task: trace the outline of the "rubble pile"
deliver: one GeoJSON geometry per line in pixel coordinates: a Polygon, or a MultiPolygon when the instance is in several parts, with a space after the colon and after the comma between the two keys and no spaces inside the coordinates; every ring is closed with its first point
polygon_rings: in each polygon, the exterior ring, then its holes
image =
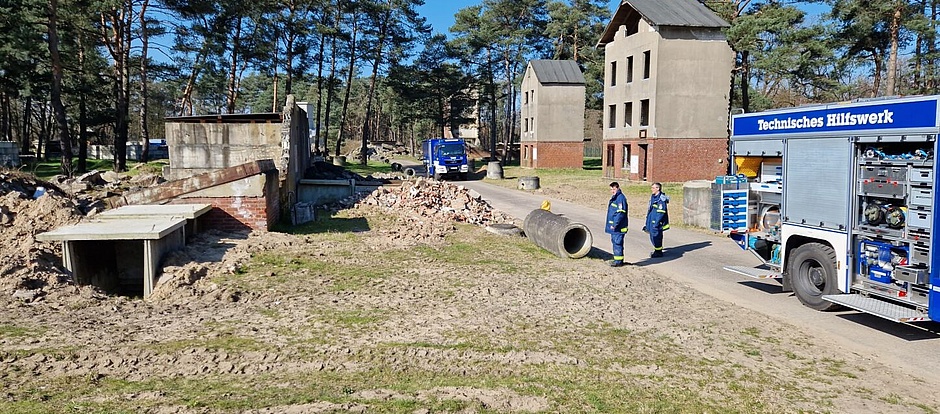
{"type": "Polygon", "coordinates": [[[483,226],[499,223],[513,223],[513,218],[494,208],[481,199],[480,195],[464,187],[420,177],[413,180],[403,181],[399,187],[381,187],[361,199],[353,197],[341,202],[340,208],[356,207],[354,208],[375,207],[394,214],[405,222],[393,237],[423,242],[441,240],[448,234],[456,230],[455,223],[465,223],[483,226]]]}
{"type": "Polygon", "coordinates": [[[320,161],[315,162],[304,171],[304,179],[311,179],[332,180],[343,179],[354,179],[358,181],[363,181],[368,179],[356,173],[350,171],[340,166],[336,166],[330,163],[320,161]]]}
{"type": "MultiPolygon", "coordinates": [[[[369,159],[379,160],[383,162],[389,163],[391,159],[401,156],[406,156],[411,154],[411,151],[403,145],[391,144],[381,143],[383,144],[377,144],[369,145],[367,151],[367,155],[369,159]]],[[[356,148],[348,153],[346,156],[348,160],[361,160],[361,148],[356,148]]]]}
{"type": "Polygon", "coordinates": [[[104,201],[108,198],[128,192],[132,192],[157,185],[166,181],[162,176],[146,173],[133,176],[128,174],[111,171],[102,172],[94,170],[71,179],[63,175],[54,176],[51,181],[67,193],[71,195],[80,211],[86,215],[93,215],[106,209],[107,207],[104,201]]]}
{"type": "Polygon", "coordinates": [[[61,268],[59,243],[46,243],[35,240],[36,235],[62,226],[79,222],[84,215],[75,203],[55,184],[37,180],[30,175],[14,172],[0,172],[0,294],[10,294],[27,301],[32,301],[43,295],[48,288],[70,283],[69,277],[61,268]]]}

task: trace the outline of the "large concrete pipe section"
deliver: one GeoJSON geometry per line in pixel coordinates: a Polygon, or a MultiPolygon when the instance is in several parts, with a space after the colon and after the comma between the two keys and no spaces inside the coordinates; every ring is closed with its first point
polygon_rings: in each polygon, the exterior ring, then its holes
{"type": "Polygon", "coordinates": [[[570,221],[566,218],[542,209],[536,209],[529,213],[524,221],[523,228],[525,235],[539,246],[561,257],[577,259],[585,256],[590,252],[593,242],[593,238],[589,229],[583,224],[570,221]]]}

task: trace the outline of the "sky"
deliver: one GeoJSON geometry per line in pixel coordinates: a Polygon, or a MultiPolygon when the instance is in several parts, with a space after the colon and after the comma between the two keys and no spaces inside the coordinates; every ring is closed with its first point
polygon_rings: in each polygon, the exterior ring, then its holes
{"type": "MultiPolygon", "coordinates": [[[[434,32],[448,34],[450,28],[454,23],[454,16],[458,10],[481,3],[481,0],[425,0],[425,5],[418,7],[419,13],[426,18],[431,25],[434,32]]],[[[621,0],[610,0],[609,5],[611,15],[621,0]]]]}
{"type": "MultiPolygon", "coordinates": [[[[458,10],[481,3],[481,0],[425,0],[425,5],[418,7],[419,13],[426,18],[431,25],[434,31],[438,33],[449,34],[449,29],[454,23],[454,16],[458,10]]],[[[818,14],[824,6],[816,5],[801,6],[811,14],[818,14]]],[[[610,0],[608,3],[612,15],[616,8],[620,4],[620,0],[610,0]]]]}

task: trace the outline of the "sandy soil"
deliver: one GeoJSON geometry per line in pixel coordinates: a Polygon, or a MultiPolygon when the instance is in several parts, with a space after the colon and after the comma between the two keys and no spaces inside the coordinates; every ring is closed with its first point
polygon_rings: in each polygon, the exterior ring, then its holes
{"type": "MultiPolygon", "coordinates": [[[[208,232],[166,259],[164,273],[153,295],[146,300],[109,296],[90,287],[76,287],[57,266],[57,246],[36,242],[31,235],[79,219],[65,197],[30,198],[12,190],[0,195],[0,212],[4,212],[0,272],[0,366],[1,402],[63,398],[35,391],[67,379],[80,379],[79,383],[225,378],[252,384],[259,378],[273,378],[285,388],[305,386],[295,381],[305,375],[350,375],[377,368],[402,376],[418,374],[522,380],[536,371],[574,372],[572,382],[588,371],[599,386],[692,396],[703,401],[698,412],[819,412],[864,413],[938,412],[940,404],[929,395],[940,383],[911,375],[863,356],[839,354],[790,326],[707,297],[693,296],[645,268],[610,269],[597,257],[572,262],[536,252],[537,262],[467,265],[471,271],[457,271],[446,261],[400,253],[400,263],[382,262],[390,252],[446,248],[456,242],[501,243],[479,226],[449,224],[418,239],[403,238],[416,224],[436,219],[416,216],[414,210],[364,204],[343,213],[352,218],[362,217],[375,224],[369,229],[352,229],[353,237],[265,233],[235,234],[208,232]],[[389,268],[388,273],[362,281],[358,288],[339,288],[345,276],[301,266],[287,273],[293,261],[323,263],[327,268],[389,268]],[[322,315],[362,315],[380,315],[361,324],[322,315]],[[233,348],[207,345],[228,338],[242,338],[246,346],[233,348]],[[294,258],[264,271],[264,261],[276,257],[294,258]],[[460,348],[461,341],[491,345],[460,348]]],[[[461,401],[459,412],[659,412],[654,406],[631,407],[629,400],[607,410],[583,405],[580,398],[493,381],[493,386],[430,386],[410,391],[381,388],[349,389],[344,403],[326,399],[271,406],[261,400],[248,410],[195,407],[179,403],[179,396],[157,389],[66,397],[72,402],[111,403],[140,412],[173,413],[237,412],[276,413],[372,412],[375,404],[401,400],[413,402],[405,412],[428,413],[441,401],[461,401]]],[[[507,242],[507,251],[527,253],[523,242],[507,242]]]]}

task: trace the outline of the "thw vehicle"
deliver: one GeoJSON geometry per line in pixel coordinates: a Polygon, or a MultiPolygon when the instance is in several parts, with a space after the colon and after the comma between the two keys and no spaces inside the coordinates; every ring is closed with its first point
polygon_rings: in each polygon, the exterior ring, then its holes
{"type": "Polygon", "coordinates": [[[423,141],[422,146],[422,162],[426,165],[428,174],[438,180],[444,177],[455,177],[466,181],[469,170],[468,158],[465,147],[465,142],[463,139],[453,138],[449,139],[441,138],[434,138],[423,141]]]}
{"type": "Polygon", "coordinates": [[[804,305],[821,311],[840,305],[898,322],[940,321],[940,236],[932,237],[940,215],[933,212],[938,203],[937,139],[940,95],[831,104],[736,115],[732,117],[731,149],[734,172],[748,192],[744,202],[722,207],[722,215],[732,216],[737,208],[747,212],[746,226],[730,235],[744,248],[756,254],[765,263],[759,267],[726,266],[727,270],[758,278],[781,278],[784,291],[793,291],[804,305]]]}

